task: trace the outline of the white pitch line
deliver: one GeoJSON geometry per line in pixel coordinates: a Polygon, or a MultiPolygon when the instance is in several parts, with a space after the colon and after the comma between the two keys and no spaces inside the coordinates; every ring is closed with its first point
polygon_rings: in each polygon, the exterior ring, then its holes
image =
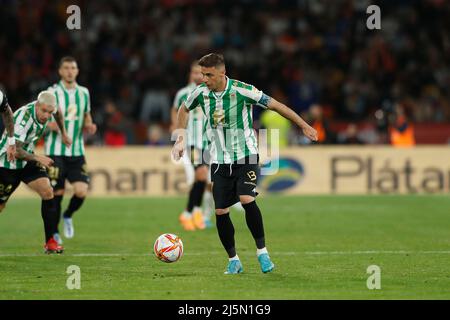
{"type": "Polygon", "coordinates": [[[392,250],[373,250],[371,251],[321,251],[303,252],[303,254],[310,255],[358,255],[381,254],[450,254],[450,251],[446,250],[438,251],[416,251],[396,250],[398,251],[392,250]]]}
{"type": "MultiPolygon", "coordinates": [[[[395,250],[371,250],[367,251],[314,251],[292,252],[276,252],[278,251],[270,252],[274,255],[360,255],[383,254],[392,254],[394,255],[399,254],[403,255],[404,254],[450,254],[450,250],[419,251],[395,250]]],[[[151,255],[153,253],[149,251],[148,253],[72,253],[74,254],[64,253],[63,256],[70,257],[138,257],[151,255]]],[[[35,253],[25,254],[4,254],[0,253],[0,257],[42,257],[48,255],[35,253]]],[[[190,256],[218,255],[222,255],[225,253],[220,251],[216,251],[214,252],[201,252],[185,253],[185,255],[190,256]]]]}

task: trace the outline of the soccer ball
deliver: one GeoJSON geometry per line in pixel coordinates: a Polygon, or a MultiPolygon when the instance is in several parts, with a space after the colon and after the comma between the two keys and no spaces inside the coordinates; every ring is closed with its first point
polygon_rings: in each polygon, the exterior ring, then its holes
{"type": "Polygon", "coordinates": [[[168,263],[176,262],[182,257],[183,253],[183,244],[181,240],[178,236],[169,233],[165,233],[157,238],[154,244],[154,252],[157,258],[161,261],[168,263]]]}

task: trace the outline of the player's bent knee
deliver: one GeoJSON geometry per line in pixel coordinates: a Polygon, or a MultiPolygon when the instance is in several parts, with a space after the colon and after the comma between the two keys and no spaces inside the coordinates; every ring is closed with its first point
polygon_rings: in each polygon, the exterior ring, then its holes
{"type": "Polygon", "coordinates": [[[76,197],[81,198],[85,198],[87,195],[87,190],[75,190],[75,192],[74,193],[76,197]]]}
{"type": "Polygon", "coordinates": [[[65,189],[57,189],[59,190],[54,190],[54,196],[63,196],[65,192],[65,189]]]}
{"type": "Polygon", "coordinates": [[[195,175],[195,179],[198,181],[205,181],[206,183],[208,176],[208,170],[207,166],[201,166],[196,170],[195,175]]]}
{"type": "Polygon", "coordinates": [[[242,205],[244,205],[252,202],[255,201],[255,197],[248,195],[242,195],[238,198],[240,198],[240,201],[242,205]]]}
{"type": "Polygon", "coordinates": [[[74,184],[74,195],[79,198],[84,198],[87,196],[88,190],[88,185],[87,183],[83,183],[79,182],[79,183],[74,184]]]}
{"type": "Polygon", "coordinates": [[[49,200],[53,199],[54,195],[53,190],[51,187],[46,187],[44,188],[43,188],[39,191],[38,192],[40,196],[43,200],[49,200]]]}
{"type": "Polygon", "coordinates": [[[229,209],[215,209],[216,215],[223,215],[229,213],[229,209]]]}

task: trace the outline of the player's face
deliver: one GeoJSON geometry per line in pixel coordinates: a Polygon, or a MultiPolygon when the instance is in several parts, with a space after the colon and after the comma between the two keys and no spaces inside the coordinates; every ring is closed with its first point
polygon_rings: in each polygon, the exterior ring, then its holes
{"type": "Polygon", "coordinates": [[[201,67],[198,65],[194,65],[196,66],[191,67],[190,78],[190,82],[194,82],[197,85],[201,84],[203,81],[203,76],[201,67]]]}
{"type": "Polygon", "coordinates": [[[222,85],[225,78],[225,68],[223,67],[205,67],[201,66],[201,72],[203,76],[203,81],[210,90],[215,91],[220,89],[222,85]]]}
{"type": "Polygon", "coordinates": [[[59,69],[59,74],[60,76],[65,82],[70,83],[75,82],[78,75],[79,71],[79,70],[76,62],[64,62],[59,69]]]}
{"type": "Polygon", "coordinates": [[[38,120],[40,123],[44,123],[48,121],[52,116],[55,109],[55,107],[49,105],[41,104],[36,104],[36,116],[38,120]]]}

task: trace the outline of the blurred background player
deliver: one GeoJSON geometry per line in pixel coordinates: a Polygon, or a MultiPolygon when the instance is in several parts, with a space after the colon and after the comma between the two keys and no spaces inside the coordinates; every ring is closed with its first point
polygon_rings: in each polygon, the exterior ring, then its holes
{"type": "MultiPolygon", "coordinates": [[[[13,113],[11,108],[8,103],[6,95],[0,90],[0,111],[5,129],[6,139],[6,156],[8,161],[14,161],[15,157],[16,147],[14,135],[14,124],[13,113]]],[[[0,192],[0,197],[4,196],[0,192]]],[[[3,148],[3,144],[1,147],[3,148]]]]}
{"type": "MultiPolygon", "coordinates": [[[[180,216],[179,220],[184,229],[190,231],[197,229],[203,229],[207,226],[211,226],[210,218],[213,208],[210,186],[207,186],[208,178],[208,166],[204,156],[205,144],[204,135],[205,117],[202,109],[199,107],[194,109],[190,115],[186,129],[187,139],[187,144],[190,152],[185,153],[182,160],[184,165],[187,183],[191,187],[189,192],[188,201],[186,208],[180,216]],[[201,206],[203,201],[204,205],[203,213],[201,206]]],[[[177,112],[183,102],[185,102],[188,96],[198,85],[202,83],[203,77],[200,66],[196,60],[191,65],[189,77],[189,84],[176,92],[171,113],[172,123],[172,130],[176,128],[177,112]]]]}
{"type": "MultiPolygon", "coordinates": [[[[83,133],[85,131],[89,134],[95,134],[97,128],[92,119],[90,112],[91,110],[89,90],[82,86],[78,85],[76,81],[79,71],[76,60],[72,57],[66,56],[61,59],[59,65],[59,75],[62,79],[47,90],[54,93],[58,106],[62,113],[67,131],[67,133],[73,142],[70,147],[63,144],[62,137],[55,122],[51,122],[47,125],[50,130],[45,136],[45,154],[54,160],[54,165],[49,171],[49,175],[54,189],[55,197],[55,204],[59,219],[58,220],[58,225],[61,214],[61,205],[65,190],[65,181],[68,180],[72,185],[74,192],[69,204],[63,215],[64,225],[64,236],[71,239],[74,235],[74,228],[72,218],[73,214],[80,208],[84,201],[88,191],[89,177],[86,166],[83,133]]],[[[55,239],[61,244],[62,242],[58,231],[55,235],[55,239]]]]}
{"type": "Polygon", "coordinates": [[[9,198],[19,185],[23,181],[42,198],[41,213],[44,222],[45,236],[45,244],[44,248],[46,253],[62,253],[63,249],[53,237],[57,229],[58,218],[57,213],[53,199],[54,195],[46,170],[52,166],[53,160],[45,156],[34,154],[34,149],[37,142],[42,136],[47,125],[54,114],[58,126],[62,133],[62,141],[67,145],[71,145],[71,140],[66,133],[62,116],[57,107],[55,95],[48,91],[44,91],[39,94],[37,101],[32,102],[18,109],[14,114],[14,135],[16,142],[16,146],[15,161],[10,161],[7,151],[8,145],[8,134],[4,132],[0,142],[0,183],[3,187],[3,193],[0,199],[0,212],[4,209],[9,198]]]}
{"type": "MultiPolygon", "coordinates": [[[[226,274],[237,274],[243,272],[243,268],[235,249],[234,227],[230,218],[230,206],[240,201],[245,210],[246,223],[253,236],[257,248],[256,252],[262,273],[271,272],[274,267],[265,244],[265,236],[261,212],[255,200],[257,194],[256,190],[259,171],[258,161],[259,155],[257,143],[253,127],[252,106],[256,105],[273,110],[292,121],[301,128],[307,138],[317,141],[317,131],[309,125],[292,110],[283,104],[265,94],[253,86],[236,80],[230,79],[225,75],[225,63],[223,55],[212,53],[202,57],[199,61],[204,83],[191,92],[189,96],[179,109],[177,120],[177,129],[186,128],[189,116],[189,112],[199,107],[205,110],[208,141],[212,142],[210,147],[212,188],[215,205],[216,221],[219,237],[229,257],[226,274]]],[[[183,156],[185,147],[184,136],[179,134],[172,151],[176,160],[183,156]]]]}

